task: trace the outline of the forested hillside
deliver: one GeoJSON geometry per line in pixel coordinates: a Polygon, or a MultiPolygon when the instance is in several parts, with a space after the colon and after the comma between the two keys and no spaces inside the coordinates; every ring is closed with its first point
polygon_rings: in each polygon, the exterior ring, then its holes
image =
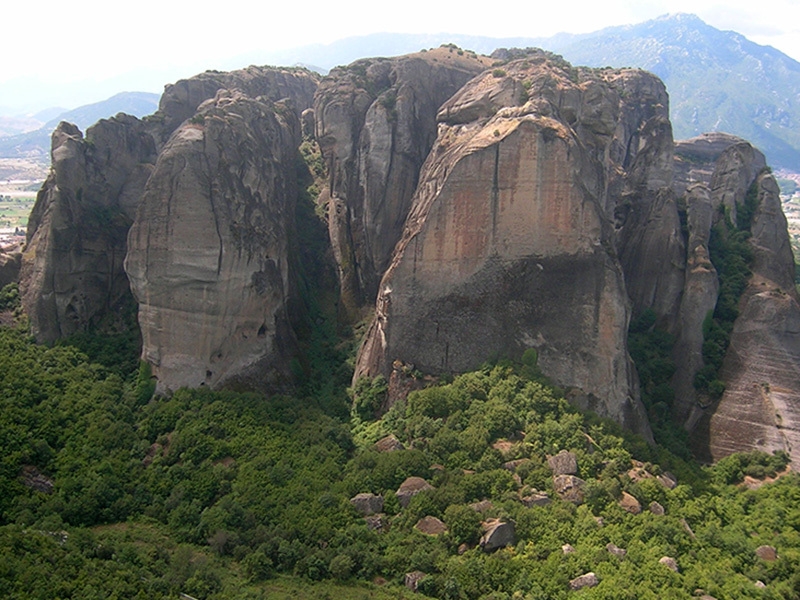
{"type": "MultiPolygon", "coordinates": [[[[22,328],[0,328],[0,439],[4,449],[0,471],[0,595],[9,598],[176,598],[180,592],[196,598],[398,598],[411,593],[400,586],[407,580],[425,598],[691,598],[698,589],[716,598],[796,598],[800,591],[800,479],[784,471],[786,456],[754,453],[732,456],[706,469],[620,431],[616,426],[573,410],[540,375],[532,351],[521,364],[497,363],[413,393],[378,420],[373,417],[387,390],[383,380],[360,382],[359,400],[348,417],[343,394],[314,384],[290,397],[181,389],[170,398],[150,398],[152,387],[146,367],[128,370],[136,342],[116,337],[117,358],[101,366],[70,343],[50,348],[35,345],[22,328]],[[359,494],[383,496],[380,517],[349,500],[359,494]],[[594,572],[598,584],[573,593],[576,578],[594,572]],[[776,481],[760,486],[762,478],[780,476],[776,481]]],[[[91,353],[109,351],[86,335],[76,342],[91,353]]],[[[316,380],[337,381],[318,358],[316,380]]]]}

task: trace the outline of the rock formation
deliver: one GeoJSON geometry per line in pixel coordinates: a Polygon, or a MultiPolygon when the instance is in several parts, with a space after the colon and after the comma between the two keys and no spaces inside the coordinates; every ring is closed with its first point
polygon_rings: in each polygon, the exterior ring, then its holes
{"type": "Polygon", "coordinates": [[[150,119],[158,124],[158,139],[161,144],[165,143],[171,134],[186,120],[192,117],[203,102],[214,97],[220,89],[231,90],[235,89],[252,98],[262,97],[273,102],[289,97],[299,119],[302,112],[311,106],[320,77],[316,73],[300,68],[261,67],[251,66],[244,69],[228,72],[208,71],[166,86],[159,103],[159,109],[150,119]]]}
{"type": "Polygon", "coordinates": [[[649,436],[649,427],[637,395],[633,370],[627,353],[626,338],[630,310],[612,222],[615,203],[608,193],[627,164],[643,172],[662,167],[638,163],[624,148],[647,149],[646,142],[633,143],[639,133],[666,110],[666,96],[658,80],[645,72],[576,70],[540,53],[475,78],[440,108],[439,136],[425,164],[404,233],[380,287],[375,318],[357,360],[356,376],[388,375],[393,360],[412,363],[425,372],[458,372],[473,368],[495,355],[519,356],[528,348],[537,348],[541,369],[560,384],[572,388],[574,401],[649,436]],[[650,110],[626,110],[655,100],[663,107],[650,110]]]}
{"type": "Polygon", "coordinates": [[[62,122],[53,133],[51,171],[38,195],[29,222],[20,278],[22,305],[30,319],[31,331],[39,342],[49,343],[84,329],[121,300],[128,292],[128,282],[122,267],[126,252],[126,233],[133,219],[138,201],[156,158],[155,145],[144,124],[134,117],[121,114],[109,120],[102,120],[87,130],[86,139],[74,125],[62,122]]]}
{"type": "Polygon", "coordinates": [[[771,174],[763,173],[756,178],[758,205],[752,221],[750,242],[753,250],[752,275],[739,303],[739,315],[734,326],[722,371],[726,389],[720,401],[701,416],[698,426],[698,448],[701,458],[716,460],[732,452],[757,449],[769,452],[780,450],[789,452],[794,462],[800,459],[800,305],[794,285],[793,261],[777,185],[771,174]]]}
{"type": "Polygon", "coordinates": [[[330,238],[338,265],[343,306],[350,318],[355,318],[361,305],[374,302],[379,281],[388,266],[395,245],[400,238],[422,165],[437,135],[436,114],[440,106],[471,78],[486,68],[490,60],[448,47],[391,59],[363,59],[345,67],[336,68],[322,81],[314,101],[317,139],[329,167],[329,184],[321,200],[328,203],[330,238]]]}
{"type": "Polygon", "coordinates": [[[129,238],[129,251],[125,265],[139,308],[139,321],[143,337],[143,358],[152,365],[160,390],[206,385],[214,387],[233,380],[250,380],[251,387],[260,387],[281,371],[293,338],[285,307],[290,293],[289,250],[297,192],[294,167],[299,141],[299,123],[294,111],[285,104],[253,99],[237,91],[221,90],[173,134],[161,153],[145,190],[129,238]]]}

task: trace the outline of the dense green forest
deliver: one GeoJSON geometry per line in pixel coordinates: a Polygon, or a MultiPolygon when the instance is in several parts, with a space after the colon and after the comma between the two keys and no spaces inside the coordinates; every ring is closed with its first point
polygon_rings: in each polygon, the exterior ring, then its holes
{"type": "MultiPolygon", "coordinates": [[[[537,370],[535,353],[528,352],[520,363],[497,363],[412,393],[377,420],[375,411],[386,395],[386,380],[359,381],[358,401],[350,409],[345,364],[319,354],[297,368],[309,382],[292,397],[182,389],[169,398],[154,398],[148,367],[135,365],[136,340],[117,338],[115,354],[89,335],[52,348],[35,345],[22,326],[0,328],[0,594],[4,598],[198,598],[380,598],[425,597],[449,599],[643,598],[797,598],[800,594],[800,479],[785,469],[787,456],[757,453],[730,456],[713,467],[702,467],[659,446],[652,447],[610,423],[574,410],[537,370]],[[547,457],[569,450],[582,483],[574,502],[560,498],[547,457]],[[512,523],[515,535],[506,547],[489,551],[481,546],[482,522],[512,523]],[[383,496],[382,516],[365,518],[349,500],[361,492],[383,496]],[[396,492],[407,477],[422,477],[430,486],[409,499],[396,492]],[[447,530],[433,536],[415,527],[426,516],[439,518],[447,530]],[[598,585],[571,592],[570,581],[592,571],[598,585]],[[379,452],[374,443],[392,434],[403,448],[379,452]],[[402,587],[406,574],[417,571],[417,595],[402,587]]],[[[328,357],[353,351],[330,343],[328,357]]]]}

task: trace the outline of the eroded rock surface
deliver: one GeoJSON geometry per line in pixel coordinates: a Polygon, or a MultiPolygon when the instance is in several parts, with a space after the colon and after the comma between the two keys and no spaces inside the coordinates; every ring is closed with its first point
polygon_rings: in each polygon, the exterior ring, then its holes
{"type": "Polygon", "coordinates": [[[328,204],[330,236],[339,268],[342,302],[351,316],[366,302],[372,304],[377,293],[378,282],[388,266],[395,245],[400,238],[423,163],[436,138],[437,129],[436,116],[439,107],[463,85],[490,64],[489,59],[446,48],[395,58],[362,59],[348,66],[333,69],[321,84],[315,98],[316,135],[329,168],[329,185],[323,195],[328,204]]]}
{"type": "Polygon", "coordinates": [[[39,342],[50,343],[84,329],[120,302],[130,289],[122,266],[127,250],[126,237],[140,197],[156,159],[155,143],[145,124],[134,117],[122,114],[111,119],[102,120],[87,130],[85,139],[77,127],[65,122],[60,123],[52,135],[52,169],[39,194],[29,219],[26,248],[23,255],[20,282],[22,305],[30,319],[31,331],[39,342]]]}
{"type": "Polygon", "coordinates": [[[186,120],[192,117],[203,102],[214,97],[220,89],[231,90],[235,89],[252,98],[262,97],[266,100],[274,102],[284,99],[290,99],[294,110],[299,118],[302,112],[312,106],[313,97],[321,77],[316,73],[300,68],[263,67],[251,66],[244,69],[227,72],[208,71],[166,86],[159,103],[159,109],[151,119],[158,124],[158,135],[160,143],[165,143],[173,132],[186,120]]]}
{"type": "Polygon", "coordinates": [[[237,91],[222,91],[201,106],[196,117],[182,125],[170,139],[161,154],[145,190],[129,238],[129,251],[125,265],[139,308],[139,321],[143,337],[143,356],[152,366],[160,391],[204,385],[215,387],[234,381],[248,382],[248,387],[278,386],[294,341],[285,306],[290,295],[289,240],[293,230],[296,184],[294,166],[299,139],[299,121],[290,106],[252,99],[237,91]]]}
{"type": "Polygon", "coordinates": [[[439,113],[439,136],[423,169],[406,228],[380,287],[374,320],[358,358],[356,376],[387,375],[396,358],[430,372],[460,372],[474,368],[493,355],[519,356],[528,348],[537,348],[541,370],[560,384],[573,388],[572,401],[649,436],[649,427],[637,394],[625,338],[630,311],[622,269],[614,249],[613,202],[608,196],[612,168],[611,153],[630,146],[632,131],[639,132],[642,122],[628,123],[622,91],[637,105],[636,90],[642,89],[642,100],[652,97],[652,87],[664,88],[657,79],[640,71],[574,71],[539,54],[476,77],[444,105],[439,113]]]}
{"type": "Polygon", "coordinates": [[[752,275],[739,303],[739,315],[735,322],[721,374],[726,386],[722,399],[702,416],[698,428],[703,458],[717,460],[732,452],[757,449],[769,452],[780,450],[788,451],[794,462],[800,459],[800,306],[793,281],[793,265],[785,219],[781,209],[777,184],[771,174],[763,173],[756,178],[758,205],[752,221],[750,242],[753,250],[752,275]]]}

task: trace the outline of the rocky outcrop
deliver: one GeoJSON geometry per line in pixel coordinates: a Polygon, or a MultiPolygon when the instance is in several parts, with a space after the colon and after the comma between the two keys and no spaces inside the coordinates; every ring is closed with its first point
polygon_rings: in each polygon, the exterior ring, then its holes
{"type": "Polygon", "coordinates": [[[439,136],[424,167],[405,230],[380,288],[374,321],[358,356],[356,376],[387,375],[395,358],[429,372],[460,372],[474,368],[493,355],[520,356],[527,348],[537,348],[540,368],[559,384],[572,388],[572,401],[649,436],[649,427],[637,395],[633,371],[627,352],[626,335],[630,311],[621,265],[617,259],[608,188],[613,163],[598,160],[624,144],[617,137],[642,126],[625,122],[627,101],[636,104],[637,79],[647,99],[655,78],[640,71],[574,71],[539,54],[476,77],[444,105],[439,113],[439,136]],[[628,93],[622,101],[622,81],[628,93]]]}
{"type": "Polygon", "coordinates": [[[16,246],[0,248],[0,288],[19,280],[19,276],[21,265],[22,254],[19,245],[16,246]]]}
{"type": "Polygon", "coordinates": [[[421,477],[412,476],[405,479],[396,492],[396,496],[402,508],[407,508],[414,496],[421,493],[434,490],[435,488],[421,477]]]}
{"type": "Polygon", "coordinates": [[[317,139],[329,168],[329,183],[321,201],[328,203],[330,238],[339,268],[341,295],[345,312],[353,317],[364,303],[372,303],[376,297],[378,283],[389,264],[394,247],[401,235],[421,168],[437,135],[436,115],[440,106],[471,78],[486,68],[490,60],[447,47],[396,58],[362,59],[346,67],[335,68],[322,82],[314,100],[317,139]]]}
{"type": "Polygon", "coordinates": [[[726,387],[721,400],[701,415],[697,430],[698,448],[702,458],[716,460],[732,452],[757,449],[769,452],[780,450],[788,451],[793,461],[800,459],[800,306],[793,281],[793,264],[784,215],[781,209],[777,184],[771,174],[763,173],[756,178],[757,194],[757,208],[752,221],[750,242],[753,250],[752,275],[739,303],[739,315],[735,322],[721,375],[726,387]]]}
{"type": "Polygon", "coordinates": [[[86,139],[74,125],[62,122],[52,135],[52,169],[39,193],[28,224],[27,243],[22,262],[20,281],[22,305],[30,319],[31,331],[39,342],[49,343],[84,329],[110,310],[128,294],[128,282],[122,267],[127,250],[126,235],[134,216],[138,201],[156,159],[155,144],[145,125],[134,117],[121,114],[111,119],[102,120],[87,130],[86,139]]]}
{"type": "Polygon", "coordinates": [[[284,99],[290,99],[299,119],[302,112],[312,106],[313,97],[321,76],[303,68],[291,68],[250,66],[244,69],[227,72],[208,71],[166,86],[159,103],[159,109],[149,120],[157,125],[159,143],[164,144],[176,129],[186,120],[192,117],[203,102],[214,97],[220,89],[231,90],[235,89],[252,98],[261,98],[274,102],[284,99]]]}
{"type": "Polygon", "coordinates": [[[482,527],[484,532],[480,540],[479,545],[484,552],[491,552],[495,550],[516,544],[516,540],[515,527],[513,522],[501,521],[497,519],[491,519],[482,523],[482,527]]]}
{"type": "Polygon", "coordinates": [[[252,388],[279,387],[293,347],[293,335],[287,316],[287,301],[290,296],[289,241],[293,233],[294,205],[297,194],[294,167],[299,138],[299,123],[293,109],[285,104],[252,99],[237,91],[223,90],[200,107],[196,116],[182,125],[164,147],[143,195],[129,238],[129,251],[124,265],[139,306],[139,321],[143,338],[143,358],[151,364],[160,391],[205,385],[213,387],[240,382],[252,388]]]}

